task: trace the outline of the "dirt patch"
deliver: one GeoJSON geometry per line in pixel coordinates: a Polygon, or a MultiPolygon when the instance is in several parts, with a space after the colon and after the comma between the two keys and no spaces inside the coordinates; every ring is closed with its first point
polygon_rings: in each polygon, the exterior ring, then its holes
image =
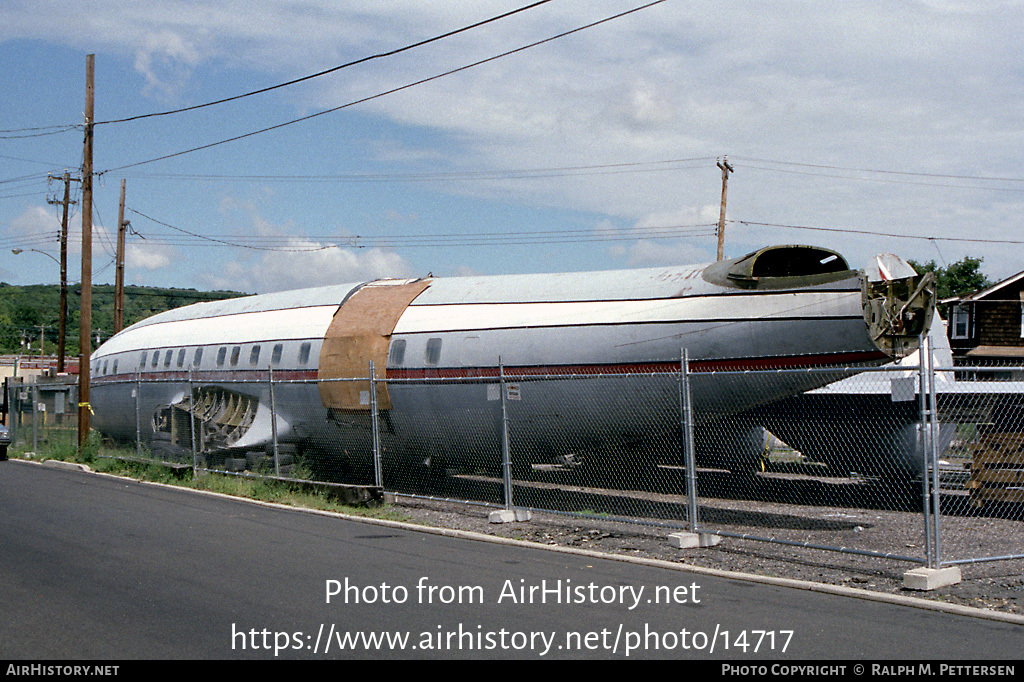
{"type": "MultiPolygon", "coordinates": [[[[646,518],[647,525],[625,522],[604,514],[573,515],[535,511],[530,522],[491,524],[487,516],[494,506],[399,496],[397,502],[410,520],[431,526],[465,530],[540,543],[677,562],[701,567],[859,588],[1024,615],[1024,560],[1018,559],[961,565],[962,583],[926,593],[903,588],[903,573],[922,564],[901,560],[724,536],[717,547],[681,550],[671,546],[666,537],[686,524],[663,518],[646,518]]],[[[702,527],[737,535],[768,537],[794,543],[843,547],[896,557],[919,558],[925,556],[923,515],[918,511],[783,503],[778,501],[702,498],[699,513],[702,527]]],[[[941,555],[944,560],[1024,554],[1024,521],[1014,518],[993,518],[966,511],[955,495],[942,503],[953,507],[953,513],[942,517],[941,555]]],[[[647,506],[685,505],[685,497],[632,491],[627,496],[640,498],[647,506]]],[[[590,488],[574,493],[593,496],[599,493],[590,488]]],[[[613,494],[620,498],[627,493],[616,490],[613,494]]]]}

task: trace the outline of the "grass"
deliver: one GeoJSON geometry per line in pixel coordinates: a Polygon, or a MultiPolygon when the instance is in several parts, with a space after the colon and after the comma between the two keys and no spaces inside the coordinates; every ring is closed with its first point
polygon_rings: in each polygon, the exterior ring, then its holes
{"type": "Polygon", "coordinates": [[[603,518],[611,518],[611,514],[607,512],[599,512],[588,508],[579,510],[576,513],[580,515],[585,516],[603,518]]]}
{"type": "Polygon", "coordinates": [[[134,447],[124,447],[104,442],[97,432],[93,432],[80,453],[75,432],[67,430],[47,430],[45,437],[38,440],[38,451],[32,452],[25,446],[11,446],[9,457],[38,461],[55,460],[85,464],[95,471],[142,481],[153,482],[285,505],[395,521],[410,521],[409,516],[392,505],[369,507],[342,504],[320,492],[306,492],[297,490],[287,482],[260,478],[256,476],[241,476],[200,471],[194,476],[191,468],[175,469],[157,461],[140,460],[134,447]]]}

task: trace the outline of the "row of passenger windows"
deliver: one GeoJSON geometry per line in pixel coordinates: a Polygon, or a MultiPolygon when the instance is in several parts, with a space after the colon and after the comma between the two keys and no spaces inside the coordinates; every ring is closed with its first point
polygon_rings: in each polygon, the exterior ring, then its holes
{"type": "MultiPolygon", "coordinates": [[[[424,359],[426,365],[432,366],[436,366],[440,364],[442,342],[442,338],[429,338],[426,344],[424,359]]],[[[400,367],[404,364],[407,344],[405,339],[398,339],[393,342],[390,349],[388,360],[388,366],[400,367]]]]}
{"type": "MultiPolygon", "coordinates": [[[[186,368],[187,348],[172,349],[142,352],[138,367],[141,370],[148,368],[186,368]]],[[[216,364],[218,368],[226,366],[235,367],[239,366],[242,356],[242,346],[222,346],[217,349],[216,364]]],[[[106,360],[93,366],[93,371],[100,375],[117,374],[118,360],[114,358],[113,362],[106,360]]],[[[262,345],[254,345],[249,348],[247,366],[256,368],[259,364],[262,352],[262,345]]],[[[308,365],[311,351],[311,342],[304,342],[299,347],[297,362],[300,366],[308,365]]],[[[270,350],[270,366],[280,365],[284,351],[284,344],[278,342],[270,350]]],[[[192,351],[191,360],[188,366],[196,368],[200,367],[204,356],[204,347],[197,347],[192,351]]]]}
{"type": "MultiPolygon", "coordinates": [[[[161,365],[166,368],[172,367],[172,362],[178,368],[184,368],[187,348],[153,352],[149,366],[155,368],[161,365]]],[[[216,366],[221,367],[228,365],[236,368],[240,363],[242,352],[242,346],[222,346],[217,349],[216,366]]],[[[247,365],[254,367],[259,365],[262,349],[262,345],[254,345],[249,349],[247,365]]],[[[308,365],[311,348],[311,342],[304,342],[299,348],[298,365],[308,365]]],[[[271,366],[280,364],[283,353],[283,344],[279,343],[272,346],[270,361],[271,366]]],[[[190,366],[195,367],[201,366],[204,352],[203,346],[194,349],[190,366]]],[[[148,351],[143,351],[139,365],[140,369],[146,367],[148,351]]]]}
{"type": "MultiPolygon", "coordinates": [[[[183,348],[142,352],[138,368],[141,370],[149,368],[173,368],[200,367],[206,350],[202,347],[193,348],[189,364],[185,365],[189,349],[183,348]]],[[[242,345],[217,347],[215,366],[219,368],[227,366],[236,368],[242,363],[243,353],[242,345]]],[[[429,338],[426,343],[424,355],[425,365],[436,366],[440,364],[442,345],[442,338],[429,338]]],[[[401,367],[405,361],[407,343],[405,339],[396,339],[391,345],[388,361],[389,366],[401,367]]],[[[104,375],[117,373],[118,360],[114,359],[112,363],[108,360],[93,367],[94,374],[104,375]]],[[[261,344],[249,347],[247,361],[244,366],[257,367],[263,354],[261,344]]],[[[270,366],[280,365],[284,351],[284,344],[276,343],[270,350],[270,366]]],[[[300,345],[297,361],[301,367],[309,363],[311,343],[305,342],[300,345]]]]}

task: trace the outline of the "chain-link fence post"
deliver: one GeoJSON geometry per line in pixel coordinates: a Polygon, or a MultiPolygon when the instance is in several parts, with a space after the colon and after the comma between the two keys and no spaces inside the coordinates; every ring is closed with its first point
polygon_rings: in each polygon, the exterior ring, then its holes
{"type": "Polygon", "coordinates": [[[691,532],[698,533],[698,517],[697,488],[694,445],[692,410],[688,353],[688,349],[681,349],[680,379],[679,384],[682,446],[685,470],[687,501],[687,510],[691,532]]]}
{"type": "Polygon", "coordinates": [[[502,415],[502,429],[501,438],[504,497],[504,507],[507,511],[512,509],[513,496],[511,471],[509,435],[508,425],[506,388],[504,370],[500,356],[499,358],[499,386],[502,415]]]}
{"type": "Polygon", "coordinates": [[[7,413],[7,426],[12,446],[18,445],[18,428],[16,414],[17,416],[17,388],[13,381],[7,383],[8,412],[7,413]]]}
{"type": "Polygon", "coordinates": [[[198,473],[198,469],[195,426],[195,407],[193,381],[193,371],[190,365],[188,372],[188,390],[189,394],[188,407],[189,405],[188,415],[190,427],[190,443],[192,459],[193,478],[197,477],[198,473]]]}
{"type": "Polygon", "coordinates": [[[932,498],[932,528],[934,536],[932,544],[935,564],[934,568],[941,568],[941,502],[939,452],[939,432],[937,398],[936,393],[933,350],[928,335],[923,335],[922,358],[926,363],[926,374],[928,382],[929,420],[928,426],[929,434],[929,454],[932,470],[931,488],[932,498]]]}
{"type": "Polygon", "coordinates": [[[933,550],[933,526],[930,469],[930,439],[931,433],[929,427],[928,405],[927,372],[925,360],[927,339],[926,335],[920,335],[919,340],[918,395],[919,405],[919,436],[918,441],[921,451],[920,455],[922,464],[921,483],[922,506],[925,529],[925,556],[927,568],[936,568],[933,550]]]}
{"type": "Polygon", "coordinates": [[[380,447],[379,419],[374,361],[370,360],[369,365],[370,395],[372,454],[374,470],[374,480],[377,487],[383,488],[383,482],[380,447]]]}
{"type": "Polygon", "coordinates": [[[142,389],[141,372],[140,368],[137,372],[137,376],[135,394],[135,422],[136,444],[136,456],[141,459],[142,455],[141,436],[141,404],[140,406],[142,389]]]}
{"type": "Polygon", "coordinates": [[[33,452],[38,453],[38,436],[39,426],[38,422],[39,404],[39,388],[37,383],[33,383],[31,392],[32,398],[32,426],[33,452]]]}
{"type": "Polygon", "coordinates": [[[270,406],[271,414],[271,429],[275,477],[280,477],[280,465],[276,405],[274,386],[273,367],[268,367],[268,375],[270,406]]]}

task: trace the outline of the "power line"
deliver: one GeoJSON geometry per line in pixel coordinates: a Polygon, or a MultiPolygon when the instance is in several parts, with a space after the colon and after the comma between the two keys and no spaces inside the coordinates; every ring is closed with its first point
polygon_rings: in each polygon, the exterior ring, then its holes
{"type": "Polygon", "coordinates": [[[45,165],[51,167],[58,167],[62,164],[60,164],[53,162],[35,160],[12,156],[4,155],[0,155],[0,158],[4,159],[27,162],[28,163],[33,163],[41,165],[45,165]]]}
{"type": "Polygon", "coordinates": [[[265,128],[189,149],[138,162],[101,171],[95,174],[99,175],[169,159],[258,135],[321,116],[402,91],[470,69],[559,39],[609,22],[662,3],[667,0],[654,0],[648,3],[565,32],[448,71],[369,96],[329,109],[265,128]]]}
{"type": "Polygon", "coordinates": [[[217,243],[223,245],[256,250],[289,251],[318,251],[327,249],[332,247],[333,245],[304,249],[274,249],[248,245],[236,242],[204,236],[166,223],[151,217],[141,212],[126,206],[124,209],[149,220],[153,222],[185,234],[203,241],[207,241],[217,243]]]}
{"type": "Polygon", "coordinates": [[[1024,191],[1024,187],[998,187],[986,186],[902,180],[888,178],[864,177],[794,170],[742,164],[745,169],[763,170],[781,173],[822,177],[880,183],[963,189],[977,189],[986,191],[1007,192],[1019,193],[1024,191]]]}
{"type": "Polygon", "coordinates": [[[34,173],[29,175],[17,176],[12,178],[0,179],[0,184],[4,184],[20,182],[25,182],[45,180],[49,177],[49,173],[34,173]]]}
{"type": "Polygon", "coordinates": [[[240,181],[318,183],[429,182],[440,182],[462,180],[486,180],[527,179],[584,175],[654,172],[701,169],[706,168],[705,164],[691,165],[674,165],[712,161],[716,157],[706,156],[661,161],[518,169],[499,169],[487,171],[442,171],[426,173],[388,173],[322,174],[318,175],[220,174],[145,173],[129,174],[129,177],[149,179],[181,179],[211,181],[240,181]]]}
{"type": "Polygon", "coordinates": [[[1008,240],[954,237],[945,237],[897,234],[889,232],[820,227],[812,226],[768,223],[742,220],[729,220],[729,222],[741,225],[806,230],[873,236],[880,236],[901,239],[914,239],[930,241],[968,242],[973,243],[1002,244],[1010,244],[1015,245],[1024,244],[1024,240],[1008,240]]]}
{"type": "Polygon", "coordinates": [[[8,199],[29,196],[37,196],[41,193],[38,191],[32,191],[34,192],[29,192],[17,194],[12,194],[0,195],[0,199],[8,199]]]}
{"type": "Polygon", "coordinates": [[[601,228],[566,230],[548,230],[511,233],[507,231],[466,233],[389,235],[385,236],[353,235],[340,238],[336,235],[258,235],[244,236],[222,235],[202,235],[153,218],[137,210],[126,207],[131,212],[153,222],[186,235],[182,237],[149,234],[147,241],[164,245],[186,246],[206,242],[227,246],[267,251],[312,252],[336,248],[402,248],[444,246],[475,246],[509,244],[539,244],[626,241],[663,238],[707,236],[714,223],[702,223],[636,228],[601,228]],[[300,240],[307,242],[328,242],[306,248],[295,248],[295,242],[300,240]]]}
{"type": "MultiPolygon", "coordinates": [[[[395,55],[489,24],[547,3],[553,0],[539,0],[533,3],[475,23],[399,48],[365,57],[312,74],[271,86],[201,104],[165,111],[138,115],[117,119],[95,122],[94,126],[135,121],[148,118],[165,116],[199,109],[253,96],[321,77],[337,71],[373,60],[395,55]]],[[[35,137],[62,133],[71,130],[80,130],[85,127],[80,124],[59,125],[0,130],[0,139],[16,139],[28,137],[35,137]]]]}
{"type": "MultiPolygon", "coordinates": [[[[977,176],[961,174],[945,174],[864,168],[793,162],[781,160],[736,156],[729,157],[734,160],[792,166],[830,170],[905,176],[965,180],[1015,182],[1024,183],[1024,178],[1018,177],[984,176],[977,176]]],[[[758,168],[765,170],[777,170],[783,173],[782,169],[775,169],[752,166],[747,167],[758,168]]]]}
{"type": "Polygon", "coordinates": [[[317,78],[350,67],[374,60],[399,54],[485,25],[534,8],[547,3],[552,0],[539,0],[533,3],[475,23],[396,49],[368,56],[312,74],[275,85],[201,104],[160,112],[138,115],[125,118],[98,122],[95,125],[129,122],[146,118],[171,115],[225,103],[282,88],[317,78]]]}
{"type": "Polygon", "coordinates": [[[61,125],[0,130],[0,139],[18,139],[45,136],[67,132],[71,130],[79,130],[84,128],[81,124],[68,124],[61,125]]]}

